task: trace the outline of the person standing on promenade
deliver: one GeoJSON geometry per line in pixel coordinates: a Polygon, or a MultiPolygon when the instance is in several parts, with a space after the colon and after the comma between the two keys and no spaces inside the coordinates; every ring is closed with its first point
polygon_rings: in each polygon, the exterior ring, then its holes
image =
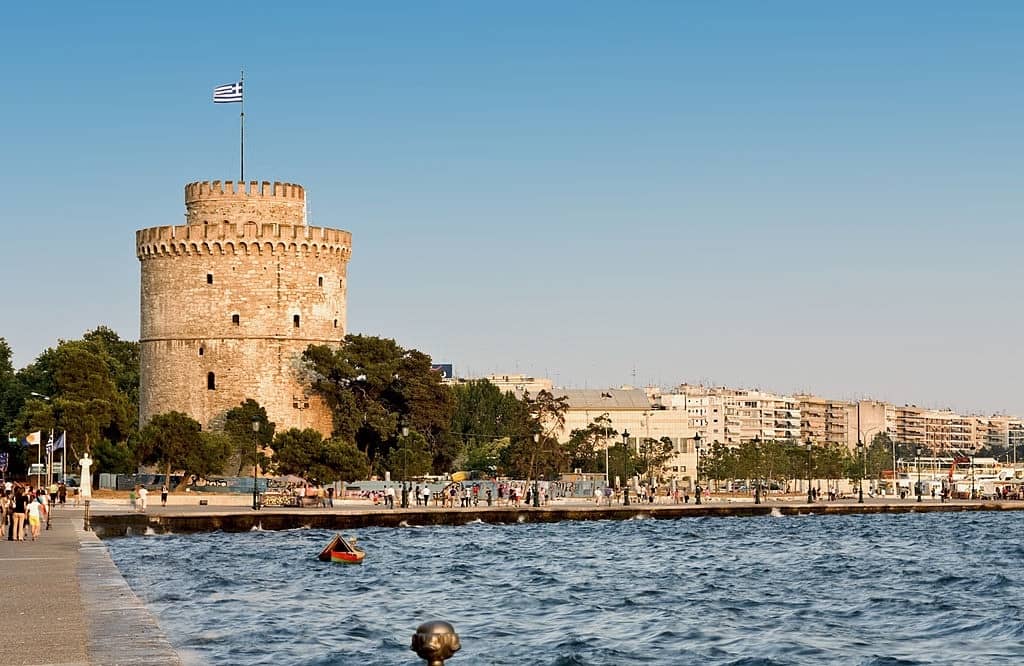
{"type": "Polygon", "coordinates": [[[66,484],[62,481],[58,486],[58,504],[62,507],[66,504],[67,490],[66,484]]]}
{"type": "Polygon", "coordinates": [[[138,500],[139,504],[139,511],[145,513],[147,506],[148,489],[144,485],[139,488],[138,500]]]}
{"type": "Polygon", "coordinates": [[[395,494],[394,488],[392,486],[388,485],[385,491],[385,509],[393,509],[395,508],[394,504],[395,494]]]}
{"type": "Polygon", "coordinates": [[[0,496],[0,536],[2,536],[2,532],[6,530],[11,516],[12,506],[11,498],[9,493],[3,492],[0,496]]]}
{"type": "Polygon", "coordinates": [[[166,507],[168,495],[168,489],[166,484],[161,486],[161,506],[166,507]]]}
{"type": "Polygon", "coordinates": [[[429,505],[429,501],[431,493],[429,486],[424,485],[422,489],[423,506],[426,507],[429,505]]]}
{"type": "Polygon", "coordinates": [[[335,490],[332,484],[327,490],[327,500],[329,508],[334,508],[334,492],[335,490]]]}
{"type": "Polygon", "coordinates": [[[24,524],[26,520],[26,512],[28,500],[22,488],[19,486],[14,489],[14,510],[12,516],[12,539],[16,541],[24,541],[24,524]]]}

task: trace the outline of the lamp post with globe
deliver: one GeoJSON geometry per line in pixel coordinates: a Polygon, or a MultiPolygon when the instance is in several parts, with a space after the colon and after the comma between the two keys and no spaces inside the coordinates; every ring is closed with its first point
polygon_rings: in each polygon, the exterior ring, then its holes
{"type": "Polygon", "coordinates": [[[622,432],[623,442],[623,506],[630,506],[628,479],[628,441],[630,434],[627,429],[622,432]]]}

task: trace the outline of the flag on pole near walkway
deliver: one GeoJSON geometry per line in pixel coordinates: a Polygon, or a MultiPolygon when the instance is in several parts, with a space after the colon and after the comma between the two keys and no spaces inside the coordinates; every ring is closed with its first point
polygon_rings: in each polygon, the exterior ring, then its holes
{"type": "Polygon", "coordinates": [[[241,103],[243,100],[243,82],[239,82],[217,86],[214,90],[213,95],[213,103],[241,103]]]}
{"type": "Polygon", "coordinates": [[[53,443],[52,450],[56,451],[57,450],[61,450],[65,448],[65,432],[63,432],[55,439],[57,440],[53,443]]]}
{"type": "Polygon", "coordinates": [[[37,431],[27,435],[22,441],[22,446],[39,446],[41,442],[41,431],[37,431]]]}

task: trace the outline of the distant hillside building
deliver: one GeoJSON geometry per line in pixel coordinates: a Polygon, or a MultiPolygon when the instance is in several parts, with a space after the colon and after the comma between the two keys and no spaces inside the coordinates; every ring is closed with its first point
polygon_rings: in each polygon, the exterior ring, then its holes
{"type": "Polygon", "coordinates": [[[218,427],[227,411],[251,397],[263,405],[279,429],[312,427],[327,435],[333,429],[330,411],[319,397],[311,394],[300,356],[310,344],[339,345],[346,332],[347,265],[351,254],[351,233],[342,230],[306,225],[306,191],[292,183],[194,182],[185,186],[186,221],[184,225],[152,227],[136,231],[136,252],[141,264],[141,349],[140,422],[145,424],[153,415],[173,410],[187,413],[206,427],[218,427]]]}

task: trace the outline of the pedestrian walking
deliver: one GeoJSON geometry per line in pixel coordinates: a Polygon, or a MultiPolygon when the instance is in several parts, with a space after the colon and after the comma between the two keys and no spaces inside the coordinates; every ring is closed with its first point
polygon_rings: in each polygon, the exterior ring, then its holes
{"type": "Polygon", "coordinates": [[[138,495],[139,511],[145,513],[147,506],[148,489],[144,485],[139,487],[138,495]]]}
{"type": "Polygon", "coordinates": [[[40,499],[41,495],[34,500],[29,502],[27,506],[27,511],[32,541],[36,541],[40,533],[42,506],[40,499]]]}
{"type": "Polygon", "coordinates": [[[166,484],[161,486],[161,493],[160,497],[162,507],[166,507],[168,495],[168,489],[166,484]]]}

